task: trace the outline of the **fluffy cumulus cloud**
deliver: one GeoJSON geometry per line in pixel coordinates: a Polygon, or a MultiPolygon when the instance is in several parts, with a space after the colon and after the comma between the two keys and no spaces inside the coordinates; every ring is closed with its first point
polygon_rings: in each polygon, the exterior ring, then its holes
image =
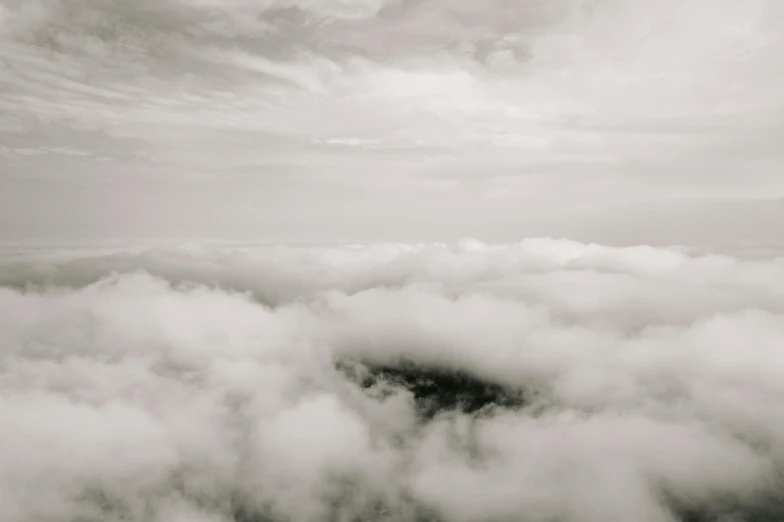
{"type": "Polygon", "coordinates": [[[252,522],[273,520],[502,521],[770,521],[784,517],[784,380],[784,259],[751,260],[646,247],[616,248],[558,240],[533,240],[492,246],[471,239],[455,244],[391,244],[320,247],[248,246],[189,246],[116,251],[46,250],[5,246],[0,263],[0,515],[8,522],[125,521],[252,522]]]}

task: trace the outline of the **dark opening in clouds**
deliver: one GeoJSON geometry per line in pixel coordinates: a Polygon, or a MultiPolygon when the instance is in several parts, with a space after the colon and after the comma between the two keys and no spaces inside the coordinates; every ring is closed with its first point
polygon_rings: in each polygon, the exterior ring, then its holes
{"type": "Polygon", "coordinates": [[[392,365],[366,366],[349,361],[338,363],[338,367],[364,388],[385,395],[405,390],[412,395],[417,412],[426,419],[430,419],[439,414],[453,412],[474,413],[491,412],[498,408],[507,408],[518,409],[526,405],[522,390],[478,378],[465,371],[447,368],[423,366],[404,360],[392,365]]]}

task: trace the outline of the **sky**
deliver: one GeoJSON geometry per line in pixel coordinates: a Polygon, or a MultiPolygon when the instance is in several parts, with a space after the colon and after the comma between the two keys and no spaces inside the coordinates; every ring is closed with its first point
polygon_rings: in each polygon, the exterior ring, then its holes
{"type": "Polygon", "coordinates": [[[515,242],[527,237],[559,237],[617,245],[691,245],[718,251],[782,251],[777,223],[784,222],[784,88],[784,6],[779,0],[420,0],[0,0],[0,238],[7,241],[88,242],[189,238],[283,242],[454,241],[463,237],[515,242]]]}

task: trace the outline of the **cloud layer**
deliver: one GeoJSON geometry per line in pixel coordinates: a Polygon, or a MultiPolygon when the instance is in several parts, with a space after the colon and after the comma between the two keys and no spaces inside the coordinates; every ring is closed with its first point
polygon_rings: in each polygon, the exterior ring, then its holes
{"type": "Polygon", "coordinates": [[[208,521],[313,520],[559,520],[568,521],[779,520],[784,512],[781,478],[784,467],[784,388],[781,380],[784,302],[784,263],[781,258],[753,261],[644,247],[622,249],[544,239],[495,246],[468,239],[456,244],[295,247],[272,246],[160,248],[107,252],[5,249],[0,260],[0,469],[0,516],[10,522],[40,520],[208,521]],[[525,389],[524,402],[483,395],[489,409],[466,410],[444,403],[431,417],[418,414],[424,395],[421,380],[431,378],[440,386],[481,382],[508,390],[525,389]],[[350,363],[358,372],[410,367],[420,370],[370,385],[345,370],[350,363]],[[448,381],[450,372],[459,372],[462,380],[448,381]]]}

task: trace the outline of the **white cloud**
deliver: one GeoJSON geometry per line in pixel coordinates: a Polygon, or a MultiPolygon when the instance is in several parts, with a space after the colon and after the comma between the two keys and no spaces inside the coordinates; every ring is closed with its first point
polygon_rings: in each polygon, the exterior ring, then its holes
{"type": "Polygon", "coordinates": [[[407,520],[426,515],[442,520],[527,519],[670,521],[690,509],[714,518],[734,515],[751,521],[783,509],[776,478],[784,468],[784,433],[782,367],[784,268],[781,258],[753,261],[721,256],[692,256],[676,249],[618,248],[542,239],[507,245],[480,243],[314,247],[261,246],[162,248],[113,253],[5,248],[0,263],[0,463],[0,515],[8,521],[94,519],[231,521],[266,517],[319,521],[328,516],[407,520]],[[428,420],[418,416],[411,395],[403,391],[385,399],[360,387],[334,366],[348,357],[368,363],[395,363],[401,356],[419,365],[455,369],[508,387],[524,387],[529,406],[486,415],[453,412],[428,420]]]}

